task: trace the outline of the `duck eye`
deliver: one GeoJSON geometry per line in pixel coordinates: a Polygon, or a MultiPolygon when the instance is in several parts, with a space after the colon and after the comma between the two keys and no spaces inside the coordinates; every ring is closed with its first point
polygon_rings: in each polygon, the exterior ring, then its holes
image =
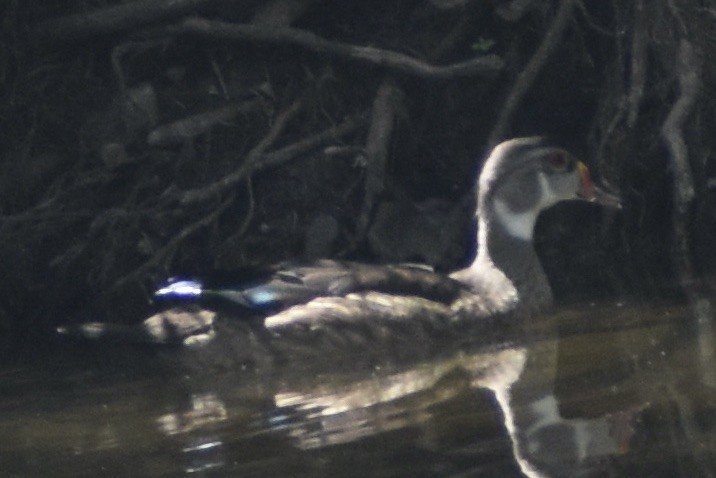
{"type": "Polygon", "coordinates": [[[548,166],[553,169],[558,171],[562,171],[567,170],[570,163],[570,160],[567,153],[563,151],[558,151],[550,153],[546,156],[545,161],[548,166]]]}

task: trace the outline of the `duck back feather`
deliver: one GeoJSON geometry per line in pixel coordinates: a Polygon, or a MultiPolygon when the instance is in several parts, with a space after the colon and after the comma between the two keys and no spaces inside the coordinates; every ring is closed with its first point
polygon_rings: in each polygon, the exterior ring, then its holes
{"type": "Polygon", "coordinates": [[[250,280],[239,286],[218,286],[198,280],[184,279],[173,279],[158,289],[154,296],[156,301],[161,304],[177,305],[194,303],[219,309],[234,308],[266,313],[281,310],[294,305],[306,303],[317,297],[342,297],[352,292],[371,291],[397,295],[416,296],[443,303],[451,303],[465,288],[460,282],[436,273],[426,266],[405,264],[397,265],[380,265],[331,260],[321,260],[314,263],[284,263],[276,266],[270,274],[259,280],[250,280]]]}

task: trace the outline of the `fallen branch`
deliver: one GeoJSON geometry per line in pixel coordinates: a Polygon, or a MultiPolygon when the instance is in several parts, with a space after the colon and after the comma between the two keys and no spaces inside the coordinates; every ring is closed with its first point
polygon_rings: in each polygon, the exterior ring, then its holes
{"type": "Polygon", "coordinates": [[[160,31],[164,34],[192,34],[214,39],[220,39],[276,45],[292,45],[314,52],[379,66],[421,77],[433,79],[444,79],[495,74],[504,67],[504,61],[497,55],[485,55],[462,62],[444,66],[436,66],[404,54],[372,47],[358,46],[327,40],[310,32],[290,27],[281,27],[269,28],[259,25],[235,24],[198,18],[189,18],[178,24],[160,31]]]}
{"type": "Polygon", "coordinates": [[[574,0],[562,0],[554,20],[545,35],[539,47],[530,60],[518,76],[501,110],[498,118],[489,137],[489,147],[493,146],[503,139],[507,132],[513,114],[541,71],[545,63],[557,46],[571,16],[574,0]]]}
{"type": "Polygon", "coordinates": [[[133,29],[169,18],[173,18],[194,12],[200,7],[206,6],[217,2],[217,0],[138,0],[109,7],[94,10],[87,13],[80,13],[52,19],[42,22],[36,26],[35,30],[40,36],[55,39],[75,41],[102,34],[106,35],[133,29]]]}
{"type": "Polygon", "coordinates": [[[382,82],[376,94],[373,102],[371,120],[364,153],[367,163],[364,201],[360,215],[357,222],[357,239],[360,240],[364,235],[367,229],[370,216],[377,198],[384,188],[386,166],[389,147],[395,122],[395,118],[403,96],[402,91],[392,79],[388,78],[382,82]]]}
{"type": "Polygon", "coordinates": [[[247,101],[228,105],[214,110],[193,115],[171,123],[159,126],[150,132],[147,137],[147,143],[152,146],[164,146],[172,144],[182,144],[188,140],[193,138],[208,131],[219,123],[229,120],[240,114],[246,114],[261,106],[262,102],[261,98],[254,98],[247,101]]]}

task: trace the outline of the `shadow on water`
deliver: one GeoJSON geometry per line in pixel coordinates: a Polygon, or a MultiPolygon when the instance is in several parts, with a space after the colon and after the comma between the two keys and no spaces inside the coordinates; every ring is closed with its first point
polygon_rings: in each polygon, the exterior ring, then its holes
{"type": "Polygon", "coordinates": [[[217,374],[175,371],[149,350],[114,347],[83,348],[63,343],[49,352],[21,358],[0,368],[0,464],[4,476],[352,476],[651,476],[714,476],[716,468],[716,367],[713,361],[714,336],[708,312],[694,314],[683,304],[593,305],[563,309],[530,325],[530,342],[464,345],[458,350],[412,364],[373,363],[370,367],[334,368],[327,357],[320,365],[290,364],[260,372],[252,368],[217,374]]]}

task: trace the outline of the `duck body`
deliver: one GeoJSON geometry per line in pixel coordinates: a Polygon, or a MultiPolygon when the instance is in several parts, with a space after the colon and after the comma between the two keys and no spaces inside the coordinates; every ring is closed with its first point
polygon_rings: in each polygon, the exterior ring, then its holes
{"type": "Polygon", "coordinates": [[[513,289],[503,288],[498,296],[480,282],[464,283],[459,274],[454,277],[437,273],[425,266],[406,264],[381,265],[323,259],[309,264],[286,263],[275,266],[270,274],[237,286],[216,286],[193,279],[172,279],[155,292],[155,305],[158,311],[139,324],[127,325],[94,322],[62,327],[60,332],[72,336],[128,342],[187,346],[194,348],[231,336],[234,344],[245,343],[239,348],[246,349],[263,341],[276,342],[292,338],[307,350],[354,349],[389,341],[415,340],[419,337],[444,336],[467,324],[513,310],[517,302],[513,289]]]}
{"type": "Polygon", "coordinates": [[[155,291],[155,301],[161,310],[139,324],[126,326],[100,323],[91,323],[61,327],[59,332],[75,336],[200,347],[210,343],[221,343],[224,349],[245,350],[259,346],[265,349],[304,350],[345,349],[361,350],[376,344],[412,343],[422,345],[436,337],[454,336],[496,320],[515,321],[534,315],[551,304],[552,293],[532,243],[532,233],[539,213],[560,201],[575,199],[616,204],[616,200],[595,188],[585,166],[564,150],[535,137],[514,139],[498,145],[486,160],[478,180],[477,223],[477,256],[470,266],[448,275],[438,274],[425,265],[375,265],[324,259],[311,264],[281,264],[260,280],[234,285],[215,286],[191,279],[172,280],[155,291]]]}

